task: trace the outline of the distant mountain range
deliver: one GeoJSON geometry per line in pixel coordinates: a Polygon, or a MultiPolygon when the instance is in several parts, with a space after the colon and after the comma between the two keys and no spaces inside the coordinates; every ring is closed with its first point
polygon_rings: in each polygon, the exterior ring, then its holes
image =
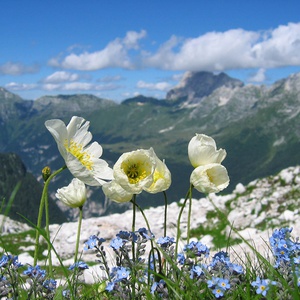
{"type": "MultiPolygon", "coordinates": [[[[167,93],[166,99],[161,100],[140,96],[128,99],[119,104],[113,101],[99,98],[92,95],[70,95],[46,96],[33,101],[24,100],[0,87],[0,152],[16,152],[21,158],[29,172],[39,179],[42,168],[47,164],[53,169],[61,168],[63,161],[58,152],[56,144],[44,125],[45,120],[58,117],[68,123],[72,115],[82,116],[91,122],[91,131],[94,137],[104,148],[103,156],[112,166],[122,152],[152,147],[160,158],[165,160],[172,173],[172,186],[167,192],[170,202],[177,201],[184,196],[188,188],[190,174],[192,170],[187,154],[187,145],[195,133],[204,133],[211,136],[216,140],[218,147],[225,148],[228,154],[224,162],[230,176],[231,184],[223,193],[229,193],[239,181],[245,184],[254,179],[274,174],[287,167],[300,164],[300,74],[294,74],[269,86],[244,85],[241,81],[234,79],[223,73],[216,75],[209,72],[188,73],[179,85],[167,93]]],[[[105,201],[101,190],[93,188],[88,216],[103,214],[125,209],[105,201]]],[[[161,204],[163,200],[162,195],[150,195],[143,192],[137,199],[143,207],[161,204]]],[[[67,172],[52,184],[52,196],[56,188],[68,183],[70,176],[67,172]]]]}

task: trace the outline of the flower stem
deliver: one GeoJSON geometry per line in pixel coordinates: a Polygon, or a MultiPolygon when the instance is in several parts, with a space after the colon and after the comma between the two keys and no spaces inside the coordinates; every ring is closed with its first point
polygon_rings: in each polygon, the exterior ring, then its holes
{"type": "MultiPolygon", "coordinates": [[[[180,237],[181,232],[180,227],[181,217],[184,209],[186,205],[187,200],[191,199],[192,190],[193,186],[191,184],[187,193],[184,201],[179,213],[177,223],[177,233],[175,249],[175,256],[177,259],[178,249],[178,245],[180,237]]],[[[188,230],[188,235],[189,233],[189,228],[188,230]]]]}
{"type": "Polygon", "coordinates": [[[82,210],[83,206],[79,207],[79,211],[78,228],[77,233],[76,246],[75,250],[74,263],[78,262],[77,261],[78,253],[80,238],[81,228],[83,213],[83,208],[82,210]]]}
{"type": "Polygon", "coordinates": [[[39,238],[40,234],[39,230],[41,227],[43,212],[44,207],[45,203],[46,196],[48,195],[48,188],[49,184],[52,179],[53,178],[67,168],[68,167],[64,166],[63,167],[59,169],[49,176],[47,180],[45,182],[41,198],[40,203],[38,217],[37,222],[37,226],[35,243],[34,262],[34,267],[37,263],[37,261],[39,246],[39,238]]]}
{"type": "Polygon", "coordinates": [[[168,203],[167,196],[165,191],[163,191],[164,197],[165,208],[164,213],[164,237],[168,236],[167,235],[167,213],[168,203]]]}
{"type": "MultiPolygon", "coordinates": [[[[132,277],[132,299],[135,299],[135,281],[136,277],[135,266],[135,251],[134,238],[132,238],[132,259],[134,267],[132,277]]],[[[134,234],[135,230],[136,212],[136,194],[134,194],[132,199],[133,207],[133,211],[132,228],[132,234],[134,234]]]]}
{"type": "Polygon", "coordinates": [[[189,244],[190,236],[190,231],[191,219],[192,203],[192,191],[193,185],[190,185],[189,194],[189,208],[188,212],[187,229],[187,244],[189,244]]]}
{"type": "MultiPolygon", "coordinates": [[[[50,237],[49,220],[49,208],[48,193],[46,193],[45,196],[45,209],[46,233],[47,238],[50,242],[50,237]]],[[[53,276],[52,264],[51,247],[50,243],[49,242],[48,245],[48,268],[49,274],[52,279],[53,276]]]]}

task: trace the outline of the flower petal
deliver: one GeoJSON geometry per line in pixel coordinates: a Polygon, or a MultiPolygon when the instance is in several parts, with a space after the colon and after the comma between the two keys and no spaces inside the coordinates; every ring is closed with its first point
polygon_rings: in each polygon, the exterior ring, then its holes
{"type": "Polygon", "coordinates": [[[171,183],[171,174],[165,163],[159,159],[156,155],[154,151],[153,151],[156,161],[156,165],[155,170],[153,176],[153,181],[152,185],[148,188],[144,188],[144,190],[150,193],[156,193],[161,192],[166,190],[170,187],[171,183]]]}
{"type": "Polygon", "coordinates": [[[216,150],[216,144],[213,138],[203,134],[196,134],[190,141],[188,147],[188,155],[191,163],[195,168],[199,166],[208,164],[212,163],[216,163],[220,164],[224,160],[226,156],[226,151],[223,149],[216,150]]]}
{"type": "Polygon", "coordinates": [[[68,186],[62,188],[57,190],[56,197],[60,200],[65,204],[73,208],[82,207],[84,204],[87,198],[87,194],[85,185],[83,182],[76,178],[74,178],[68,186]]]}
{"type": "Polygon", "coordinates": [[[63,158],[65,159],[67,155],[67,151],[65,147],[64,148],[64,143],[68,138],[68,134],[66,126],[63,121],[62,121],[58,119],[54,119],[50,120],[45,121],[45,125],[48,130],[51,134],[55,140],[58,146],[58,149],[63,158]]]}
{"type": "Polygon", "coordinates": [[[133,195],[133,194],[128,192],[121,187],[114,179],[113,181],[104,183],[102,186],[102,189],[107,198],[108,198],[113,201],[119,203],[129,202],[132,199],[133,195]]]}
{"type": "Polygon", "coordinates": [[[214,163],[203,166],[200,166],[194,169],[191,175],[190,180],[191,184],[199,191],[206,194],[211,193],[216,193],[221,191],[226,188],[229,184],[229,179],[227,171],[225,167],[220,164],[214,163]]]}
{"type": "Polygon", "coordinates": [[[132,152],[123,153],[115,164],[113,168],[113,172],[116,182],[122,186],[126,190],[130,193],[135,194],[141,193],[144,188],[150,187],[153,182],[153,175],[155,168],[156,162],[155,158],[153,154],[153,150],[149,149],[149,150],[140,149],[132,152]]]}

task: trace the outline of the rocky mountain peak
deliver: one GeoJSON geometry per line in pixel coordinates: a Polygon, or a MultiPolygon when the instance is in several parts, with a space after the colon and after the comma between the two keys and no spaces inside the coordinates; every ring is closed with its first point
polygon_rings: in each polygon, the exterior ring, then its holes
{"type": "Polygon", "coordinates": [[[2,104],[8,102],[22,102],[23,100],[22,98],[17,95],[10,92],[4,88],[2,87],[0,87],[0,101],[2,104]]]}
{"type": "Polygon", "coordinates": [[[244,86],[244,83],[242,81],[232,78],[224,73],[215,74],[211,72],[202,71],[200,72],[187,72],[182,79],[178,86],[169,91],[166,96],[167,100],[174,100],[183,99],[188,101],[192,99],[200,99],[211,94],[216,89],[223,86],[231,88],[240,87],[244,86]]]}

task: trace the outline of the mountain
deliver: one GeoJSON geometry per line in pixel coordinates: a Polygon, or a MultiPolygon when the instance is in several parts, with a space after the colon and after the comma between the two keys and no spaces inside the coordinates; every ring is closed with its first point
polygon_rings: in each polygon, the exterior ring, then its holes
{"type": "MultiPolygon", "coordinates": [[[[0,178],[0,184],[1,214],[5,214],[14,220],[25,222],[23,216],[35,224],[36,224],[43,187],[32,174],[28,173],[25,166],[17,155],[12,153],[0,154],[0,163],[1,167],[0,178]]],[[[63,213],[57,206],[51,198],[49,200],[49,208],[53,215],[51,222],[55,223],[64,223],[67,219],[63,213]]]]}
{"type": "MultiPolygon", "coordinates": [[[[54,170],[60,168],[64,163],[58,152],[56,144],[44,125],[45,120],[52,118],[59,118],[68,123],[72,115],[79,115],[90,121],[93,138],[103,146],[103,158],[113,165],[122,153],[140,148],[153,147],[159,157],[164,160],[172,173],[172,184],[167,193],[170,202],[178,201],[179,197],[185,194],[189,186],[189,177],[192,169],[187,156],[187,145],[195,133],[204,133],[213,137],[216,141],[219,148],[225,148],[228,154],[224,162],[229,174],[231,183],[224,193],[230,192],[238,182],[245,184],[255,179],[273,174],[287,167],[300,164],[299,150],[300,146],[300,74],[294,74],[269,86],[244,85],[241,81],[234,79],[223,73],[217,75],[208,72],[188,73],[178,87],[169,92],[166,99],[161,100],[140,96],[128,99],[119,104],[110,100],[100,99],[91,95],[79,95],[43,97],[35,101],[28,102],[6,91],[4,97],[0,95],[0,106],[6,108],[11,117],[1,119],[1,127],[6,134],[0,138],[0,152],[16,152],[24,162],[28,171],[41,180],[40,172],[45,165],[49,165],[54,170]],[[10,97],[11,101],[6,100],[10,97]]],[[[91,216],[123,210],[125,208],[105,200],[101,189],[91,190],[91,216]]],[[[143,193],[138,196],[139,204],[144,207],[161,204],[163,196],[143,193]]],[[[67,184],[71,177],[66,170],[51,186],[53,195],[56,188],[67,184]]]]}
{"type": "Polygon", "coordinates": [[[186,101],[199,101],[204,97],[210,95],[212,92],[221,87],[227,87],[233,89],[236,87],[243,87],[244,83],[239,80],[231,78],[223,72],[217,75],[210,72],[187,72],[183,78],[178,86],[172,89],[167,93],[166,98],[168,100],[172,100],[179,101],[177,100],[186,101]]]}

